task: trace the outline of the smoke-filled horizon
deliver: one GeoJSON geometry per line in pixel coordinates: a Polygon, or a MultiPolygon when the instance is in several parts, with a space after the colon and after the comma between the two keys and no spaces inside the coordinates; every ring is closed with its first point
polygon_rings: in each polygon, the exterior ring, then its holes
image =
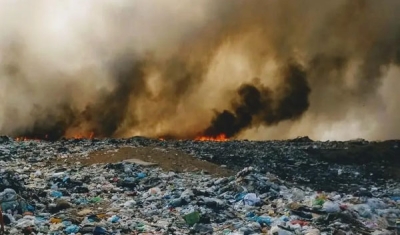
{"type": "Polygon", "coordinates": [[[314,139],[346,139],[361,138],[375,140],[400,138],[400,95],[396,89],[400,84],[400,2],[396,0],[380,2],[372,0],[339,0],[330,2],[315,0],[294,1],[286,0],[201,0],[197,1],[129,0],[56,1],[0,0],[0,134],[5,135],[55,139],[74,136],[123,137],[138,135],[153,137],[194,138],[198,136],[216,136],[223,134],[230,138],[265,139],[281,139],[307,135],[314,139]]]}

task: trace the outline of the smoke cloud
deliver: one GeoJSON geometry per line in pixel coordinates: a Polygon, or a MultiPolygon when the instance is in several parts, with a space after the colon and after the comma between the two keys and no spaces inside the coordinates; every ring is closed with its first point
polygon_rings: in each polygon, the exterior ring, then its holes
{"type": "Polygon", "coordinates": [[[233,137],[239,133],[244,129],[254,125],[273,125],[285,120],[296,120],[308,109],[309,105],[308,96],[310,92],[306,78],[305,72],[297,64],[289,64],[282,73],[283,78],[275,92],[259,83],[258,79],[252,84],[244,84],[239,88],[237,92],[240,99],[232,103],[233,112],[226,110],[222,112],[217,112],[216,117],[211,121],[211,126],[204,131],[205,136],[216,137],[224,133],[228,137],[233,137]]]}
{"type": "Polygon", "coordinates": [[[55,139],[63,137],[125,137],[140,135],[154,137],[191,138],[224,134],[230,138],[277,139],[307,135],[315,139],[349,139],[353,138],[384,139],[400,137],[399,113],[400,99],[397,90],[400,60],[400,2],[396,0],[383,1],[365,0],[323,2],[316,0],[295,1],[285,0],[221,0],[187,1],[140,0],[54,1],[2,0],[0,7],[0,134],[55,139]]]}

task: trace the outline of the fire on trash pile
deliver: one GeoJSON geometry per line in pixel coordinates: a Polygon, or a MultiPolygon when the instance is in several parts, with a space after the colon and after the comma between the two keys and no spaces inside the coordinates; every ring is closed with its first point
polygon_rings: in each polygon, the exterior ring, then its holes
{"type": "Polygon", "coordinates": [[[177,140],[164,140],[135,137],[127,139],[65,139],[57,141],[25,140],[16,140],[6,137],[0,137],[0,197],[5,233],[10,234],[221,234],[276,234],[280,235],[301,234],[315,235],[320,234],[395,234],[400,231],[400,190],[398,170],[400,166],[399,151],[399,141],[369,142],[362,140],[343,142],[316,142],[305,137],[286,141],[230,141],[222,137],[217,139],[177,140]]]}

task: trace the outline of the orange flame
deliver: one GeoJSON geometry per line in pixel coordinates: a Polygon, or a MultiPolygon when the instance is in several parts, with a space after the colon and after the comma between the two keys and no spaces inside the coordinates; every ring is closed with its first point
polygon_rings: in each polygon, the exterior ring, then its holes
{"type": "MultiPolygon", "coordinates": [[[[71,135],[73,136],[64,136],[68,139],[93,139],[94,137],[94,132],[89,133],[83,134],[82,133],[71,135]]],[[[33,141],[48,140],[48,135],[46,134],[44,138],[33,138],[27,137],[21,136],[23,137],[17,137],[13,139],[16,141],[33,141]]]]}
{"type": "Polygon", "coordinates": [[[93,139],[94,136],[94,132],[90,132],[92,133],[81,134],[83,133],[74,134],[72,137],[74,139],[93,139]]]}
{"type": "Polygon", "coordinates": [[[40,139],[35,138],[21,137],[17,137],[13,140],[20,142],[21,141],[40,141],[40,139]]]}
{"type": "Polygon", "coordinates": [[[195,138],[195,140],[200,141],[215,141],[219,142],[228,141],[228,139],[224,133],[220,134],[216,136],[200,136],[195,138]]]}
{"type": "MultiPolygon", "coordinates": [[[[224,133],[223,133],[216,136],[199,136],[194,139],[194,140],[199,141],[209,141],[222,142],[227,141],[229,140],[224,133]]],[[[91,133],[76,133],[72,135],[66,136],[67,139],[93,139],[95,135],[94,136],[94,132],[89,132],[91,133]]],[[[14,138],[15,141],[33,141],[48,140],[48,135],[45,135],[45,138],[41,139],[39,138],[19,137],[14,138]]],[[[161,137],[159,138],[157,138],[161,141],[165,141],[166,139],[161,137]]]]}

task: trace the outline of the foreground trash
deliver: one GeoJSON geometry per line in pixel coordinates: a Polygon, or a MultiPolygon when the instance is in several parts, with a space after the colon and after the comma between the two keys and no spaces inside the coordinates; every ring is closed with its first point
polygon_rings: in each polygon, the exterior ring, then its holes
{"type": "MultiPolygon", "coordinates": [[[[88,154],[81,149],[75,161],[63,161],[71,156],[48,156],[49,152],[38,153],[39,157],[19,157],[1,161],[2,190],[0,197],[6,231],[9,234],[185,234],[275,234],[281,235],[302,234],[314,235],[325,234],[393,234],[400,231],[400,186],[395,182],[382,185],[372,185],[368,188],[359,187],[354,193],[346,193],[331,191],[316,191],[310,187],[283,180],[277,176],[269,173],[264,173],[254,166],[245,167],[231,176],[221,177],[214,177],[203,171],[185,172],[180,173],[162,170],[160,166],[132,161],[123,161],[114,163],[94,164],[85,166],[79,163],[79,159],[85,158],[88,154]],[[19,183],[7,182],[15,178],[19,183]]],[[[34,145],[46,145],[46,143],[36,143],[31,147],[27,142],[15,148],[25,148],[32,152],[44,149],[34,145]]]]}

